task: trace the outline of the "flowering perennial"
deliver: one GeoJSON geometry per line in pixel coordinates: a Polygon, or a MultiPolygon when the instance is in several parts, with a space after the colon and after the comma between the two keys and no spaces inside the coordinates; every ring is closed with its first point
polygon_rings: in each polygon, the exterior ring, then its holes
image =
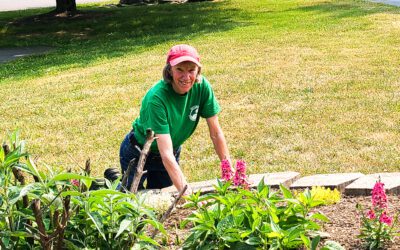
{"type": "Polygon", "coordinates": [[[233,176],[233,172],[229,162],[227,159],[223,159],[221,163],[222,178],[224,181],[228,181],[231,180],[233,176]]]}
{"type": "Polygon", "coordinates": [[[225,181],[230,181],[232,180],[234,185],[236,186],[240,186],[247,189],[249,186],[248,178],[246,174],[246,164],[245,162],[241,160],[237,160],[236,165],[236,169],[234,175],[230,164],[228,160],[224,159],[221,163],[222,179],[225,181]]]}
{"type": "Polygon", "coordinates": [[[71,181],[70,179],[70,183],[75,186],[78,187],[80,186],[80,184],[79,180],[72,179],[71,181]]]}
{"type": "Polygon", "coordinates": [[[372,203],[373,207],[377,207],[383,209],[387,208],[387,197],[384,188],[384,183],[383,183],[379,181],[374,185],[372,192],[372,203]]]}
{"type": "MultiPolygon", "coordinates": [[[[379,249],[383,247],[387,242],[391,241],[396,234],[394,229],[394,225],[397,221],[397,216],[395,220],[390,216],[388,214],[388,202],[384,187],[384,183],[378,180],[373,187],[371,200],[372,202],[372,207],[364,214],[362,214],[362,224],[361,233],[359,237],[365,240],[366,244],[369,249],[379,249]]],[[[358,205],[356,206],[362,210],[362,206],[358,205]]]]}

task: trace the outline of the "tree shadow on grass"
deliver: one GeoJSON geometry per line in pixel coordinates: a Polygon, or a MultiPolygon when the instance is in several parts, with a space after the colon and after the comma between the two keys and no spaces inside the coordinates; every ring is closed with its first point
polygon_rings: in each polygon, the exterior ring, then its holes
{"type": "Polygon", "coordinates": [[[81,15],[74,18],[32,20],[31,22],[14,20],[4,25],[7,21],[0,17],[0,21],[3,27],[0,31],[0,47],[31,46],[49,46],[58,48],[51,54],[28,57],[0,65],[0,81],[43,75],[50,67],[59,70],[90,65],[90,64],[103,58],[113,58],[123,56],[129,53],[139,53],[156,45],[176,40],[189,40],[206,34],[222,32],[244,24],[245,19],[244,14],[240,10],[226,7],[223,2],[204,2],[202,3],[183,4],[177,5],[132,6],[121,8],[111,8],[81,9],[81,15]],[[244,20],[239,22],[234,20],[244,20]]]}

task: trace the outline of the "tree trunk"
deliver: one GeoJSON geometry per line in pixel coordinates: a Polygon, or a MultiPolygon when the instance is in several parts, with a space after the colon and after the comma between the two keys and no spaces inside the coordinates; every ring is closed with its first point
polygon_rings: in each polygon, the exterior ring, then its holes
{"type": "Polygon", "coordinates": [[[75,13],[77,10],[76,4],[76,0],[56,0],[56,13],[62,13],[66,12],[71,13],[75,13]]]}

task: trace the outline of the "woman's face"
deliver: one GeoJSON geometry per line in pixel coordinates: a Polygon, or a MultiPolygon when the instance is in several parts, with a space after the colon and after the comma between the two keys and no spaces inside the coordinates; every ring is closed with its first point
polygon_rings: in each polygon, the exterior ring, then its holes
{"type": "Polygon", "coordinates": [[[199,67],[194,63],[189,61],[185,61],[171,67],[171,74],[173,79],[172,84],[173,90],[179,94],[184,94],[188,92],[192,87],[196,80],[197,74],[198,76],[199,67]]]}

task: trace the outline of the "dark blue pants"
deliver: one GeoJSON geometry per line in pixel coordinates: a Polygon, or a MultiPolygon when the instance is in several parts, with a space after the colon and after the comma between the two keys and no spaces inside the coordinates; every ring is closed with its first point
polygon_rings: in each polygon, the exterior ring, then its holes
{"type": "MultiPolygon", "coordinates": [[[[157,153],[153,152],[150,152],[147,158],[145,163],[144,170],[147,170],[147,173],[142,176],[138,189],[159,189],[170,186],[173,184],[162,162],[161,156],[157,153]],[[147,184],[144,188],[144,182],[147,178],[147,184]]],[[[120,149],[120,162],[123,175],[127,170],[130,161],[134,158],[136,158],[135,164],[131,170],[126,187],[129,190],[132,183],[139,159],[140,155],[139,150],[134,146],[138,146],[141,150],[143,145],[139,145],[134,137],[134,133],[132,131],[127,134],[122,143],[120,149]]],[[[179,165],[179,159],[180,155],[181,147],[180,147],[174,152],[176,160],[179,165]]]]}

